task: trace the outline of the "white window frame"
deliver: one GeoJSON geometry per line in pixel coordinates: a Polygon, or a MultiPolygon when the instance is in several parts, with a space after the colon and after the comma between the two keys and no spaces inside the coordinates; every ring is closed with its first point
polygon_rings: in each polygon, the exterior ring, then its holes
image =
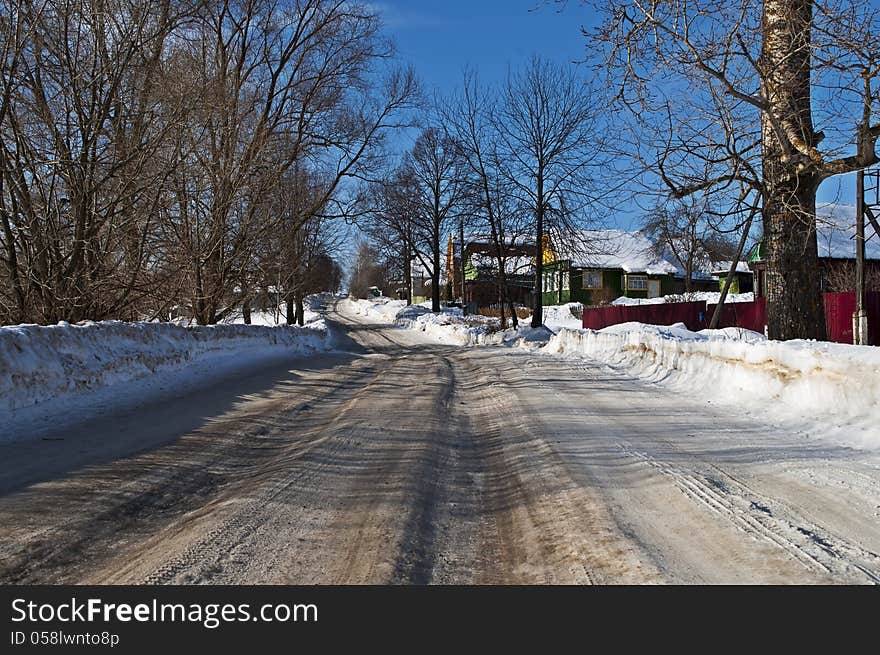
{"type": "Polygon", "coordinates": [[[625,274],[625,281],[624,288],[628,291],[643,291],[647,292],[648,288],[648,275],[635,275],[625,274]],[[642,286],[632,286],[632,282],[637,282],[644,285],[642,286]]]}

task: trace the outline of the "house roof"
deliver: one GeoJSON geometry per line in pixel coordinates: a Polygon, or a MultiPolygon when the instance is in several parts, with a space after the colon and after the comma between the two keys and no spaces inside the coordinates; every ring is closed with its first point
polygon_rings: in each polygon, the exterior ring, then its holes
{"type": "Polygon", "coordinates": [[[620,269],[628,273],[644,273],[652,275],[673,274],[678,270],[674,264],[658,255],[654,243],[640,231],[606,230],[580,230],[573,237],[553,239],[553,244],[557,260],[571,260],[573,266],[580,268],[613,269],[620,269]]]}
{"type": "MultiPolygon", "coordinates": [[[[505,268],[507,273],[512,274],[524,274],[533,273],[535,266],[535,256],[511,255],[505,258],[505,268]]],[[[471,254],[467,261],[477,269],[493,271],[497,269],[497,259],[492,254],[477,252],[471,254]]]]}

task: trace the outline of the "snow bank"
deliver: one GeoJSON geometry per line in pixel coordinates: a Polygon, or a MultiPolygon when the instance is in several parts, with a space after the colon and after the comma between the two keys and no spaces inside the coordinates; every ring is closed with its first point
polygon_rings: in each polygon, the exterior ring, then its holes
{"type": "MultiPolygon", "coordinates": [[[[720,292],[707,292],[692,292],[684,294],[675,294],[653,298],[631,298],[623,296],[618,298],[611,303],[614,305],[630,305],[661,304],[679,302],[693,302],[704,301],[708,304],[717,304],[720,299],[720,292]]],[[[726,298],[725,303],[738,302],[754,302],[754,295],[751,291],[746,293],[738,294],[729,293],[726,298]]]]}
{"type": "Polygon", "coordinates": [[[582,326],[582,319],[577,318],[573,312],[582,312],[583,306],[579,301],[560,305],[551,305],[543,307],[543,312],[544,324],[548,327],[554,330],[565,328],[572,329],[580,329],[582,326]]]}
{"type": "Polygon", "coordinates": [[[368,300],[360,299],[348,299],[349,305],[357,314],[376,320],[388,323],[393,323],[398,312],[407,307],[405,300],[395,300],[385,297],[380,297],[368,300]]]}
{"type": "Polygon", "coordinates": [[[505,336],[510,336],[508,332],[498,332],[499,323],[497,319],[478,315],[464,317],[460,308],[443,308],[441,313],[435,314],[428,308],[416,305],[401,310],[394,319],[397,326],[421,331],[440,341],[466,346],[475,345],[495,345],[504,343],[505,336]]]}
{"type": "Polygon", "coordinates": [[[464,317],[461,308],[444,307],[440,313],[433,314],[430,302],[407,306],[405,301],[378,298],[366,300],[354,300],[350,302],[357,314],[387,323],[393,323],[400,327],[423,332],[435,338],[439,341],[453,343],[459,345],[475,345],[487,342],[488,337],[496,330],[498,321],[485,316],[472,316],[464,317]]]}
{"type": "Polygon", "coordinates": [[[627,322],[600,330],[562,330],[550,339],[544,351],[571,356],[585,356],[625,370],[641,378],[748,410],[764,411],[771,418],[791,421],[805,429],[816,430],[821,424],[823,434],[843,443],[870,448],[880,448],[880,348],[800,340],[781,342],[767,340],[763,335],[738,328],[689,332],[682,324],[666,327],[627,322]]]}
{"type": "Polygon", "coordinates": [[[48,326],[26,325],[0,327],[0,422],[9,418],[10,413],[48,401],[59,402],[119,384],[163,373],[175,372],[193,363],[228,357],[241,361],[270,353],[303,353],[327,349],[326,330],[311,328],[223,325],[184,327],[166,323],[131,323],[107,321],[48,326]]]}

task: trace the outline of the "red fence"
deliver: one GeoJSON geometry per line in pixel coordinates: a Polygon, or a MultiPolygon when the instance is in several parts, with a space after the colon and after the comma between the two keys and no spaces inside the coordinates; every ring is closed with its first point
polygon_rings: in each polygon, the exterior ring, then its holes
{"type": "MultiPolygon", "coordinates": [[[[632,321],[656,325],[668,325],[679,322],[685,324],[689,330],[696,331],[708,327],[715,309],[715,304],[708,305],[703,301],[693,302],[583,308],[583,327],[596,330],[613,325],[632,321]]],[[[829,342],[853,343],[852,316],[855,310],[855,292],[824,293],[827,334],[829,342]]],[[[764,334],[766,322],[766,303],[762,298],[752,302],[724,304],[718,327],[741,327],[764,334]]],[[[866,297],[869,328],[869,344],[880,345],[880,292],[870,292],[866,297]]]]}
{"type": "MultiPolygon", "coordinates": [[[[740,327],[764,334],[766,322],[766,305],[763,298],[752,302],[725,303],[722,307],[718,327],[740,327]]],[[[708,327],[715,310],[716,304],[707,305],[705,324],[704,327],[708,327]]]]}
{"type": "MultiPolygon", "coordinates": [[[[842,292],[824,294],[825,311],[828,340],[841,343],[853,343],[853,323],[852,318],[856,307],[855,292],[842,292]]],[[[872,345],[880,345],[880,301],[880,292],[868,292],[866,296],[866,308],[868,316],[868,343],[872,345]]]]}
{"type": "Polygon", "coordinates": [[[689,330],[697,331],[703,328],[705,321],[706,303],[702,301],[694,302],[671,303],[636,305],[614,305],[583,309],[583,327],[596,330],[613,325],[633,321],[657,325],[668,325],[680,322],[685,324],[689,330]]]}

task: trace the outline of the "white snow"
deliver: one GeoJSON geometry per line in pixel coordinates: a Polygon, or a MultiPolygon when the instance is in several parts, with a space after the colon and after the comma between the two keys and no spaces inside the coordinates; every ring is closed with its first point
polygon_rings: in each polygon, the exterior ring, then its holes
{"type": "MultiPolygon", "coordinates": [[[[322,302],[326,301],[328,294],[322,293],[309,295],[304,298],[304,325],[320,329],[324,329],[323,316],[319,310],[322,302]]],[[[251,313],[251,325],[260,326],[275,326],[286,325],[286,303],[266,310],[253,309],[251,313]]],[[[228,325],[235,324],[245,325],[242,309],[239,307],[221,320],[220,324],[228,325]]],[[[188,326],[197,325],[193,319],[181,318],[172,321],[175,325],[188,326]]],[[[274,287],[270,287],[270,291],[274,291],[274,287]]]]}
{"type": "Polygon", "coordinates": [[[208,378],[221,372],[229,372],[258,360],[328,349],[327,330],[320,327],[270,327],[251,325],[182,326],[166,323],[132,323],[105,321],[47,326],[23,325],[0,327],[0,441],[26,438],[34,421],[44,423],[52,416],[69,417],[88,405],[108,409],[131,401],[131,396],[146,397],[156,389],[170,390],[176,385],[192,384],[194,377],[208,378]]]}
{"type": "MultiPolygon", "coordinates": [[[[352,308],[357,314],[388,323],[394,322],[397,313],[406,307],[406,302],[402,300],[395,300],[384,296],[367,300],[362,299],[349,301],[352,308]]],[[[422,306],[430,307],[430,303],[424,303],[422,306]]]]}
{"type": "MultiPolygon", "coordinates": [[[[534,272],[535,266],[535,256],[529,256],[511,255],[505,258],[505,270],[508,274],[519,275],[526,275],[534,272]]],[[[498,269],[498,261],[496,257],[490,253],[475,252],[470,255],[469,259],[469,263],[477,269],[486,270],[494,272],[498,269]]]]}
{"type": "Polygon", "coordinates": [[[572,265],[579,268],[621,269],[628,273],[645,273],[651,275],[674,274],[678,269],[674,264],[658,256],[655,245],[647,236],[640,232],[632,232],[620,230],[579,230],[574,237],[568,235],[554,239],[554,248],[558,258],[572,260],[572,265]]]}
{"type": "MultiPolygon", "coordinates": [[[[653,298],[631,298],[622,296],[612,301],[612,305],[625,305],[630,306],[635,305],[672,303],[679,302],[691,302],[704,301],[710,304],[717,304],[720,299],[720,292],[708,292],[702,291],[682,294],[674,294],[653,298]]],[[[751,291],[746,293],[736,294],[728,293],[725,303],[738,302],[754,302],[754,295],[751,291]]]]}
{"type": "Polygon", "coordinates": [[[499,330],[499,319],[478,315],[463,316],[461,308],[443,307],[440,313],[433,314],[430,301],[407,307],[405,301],[378,298],[369,300],[350,300],[349,305],[355,313],[385,323],[393,323],[402,328],[423,332],[439,342],[465,346],[482,345],[532,345],[545,343],[553,333],[545,327],[534,329],[530,327],[528,318],[521,320],[519,330],[508,329],[503,331],[499,330]]]}
{"type": "Polygon", "coordinates": [[[583,305],[578,302],[573,302],[560,305],[551,305],[543,307],[543,311],[544,325],[555,331],[562,328],[575,329],[580,329],[583,325],[582,320],[577,318],[572,311],[583,311],[583,305]]]}
{"type": "MultiPolygon", "coordinates": [[[[726,276],[729,271],[733,260],[722,261],[724,260],[710,263],[709,271],[703,271],[708,272],[710,276],[718,277],[718,274],[722,274],[726,276]]],[[[737,261],[736,272],[750,273],[751,271],[746,261],[737,261]]]]}
{"type": "Polygon", "coordinates": [[[459,309],[446,309],[437,316],[421,305],[404,309],[403,301],[392,301],[381,306],[369,301],[355,301],[356,311],[387,323],[424,332],[443,342],[466,346],[497,345],[528,347],[549,355],[586,359],[653,384],[665,385],[709,403],[725,404],[744,414],[758,414],[764,422],[777,423],[802,434],[864,449],[880,449],[880,348],[800,340],[782,342],[768,340],[761,334],[737,327],[690,332],[682,323],[666,327],[627,322],[597,331],[567,327],[570,305],[544,307],[548,317],[559,318],[554,329],[494,331],[487,317],[462,317],[459,309]]]}

